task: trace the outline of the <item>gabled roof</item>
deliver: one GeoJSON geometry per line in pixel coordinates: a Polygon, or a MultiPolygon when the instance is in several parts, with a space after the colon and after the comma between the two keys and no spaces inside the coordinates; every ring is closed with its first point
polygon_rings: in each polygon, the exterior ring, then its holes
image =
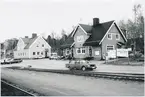
{"type": "Polygon", "coordinates": [[[79,24],[87,33],[91,33],[92,27],[92,26],[84,24],[79,24]]]}
{"type": "Polygon", "coordinates": [[[28,49],[31,45],[38,37],[37,35],[35,38],[26,38],[22,40],[26,40],[24,42],[26,45],[24,49],[28,49]]]}
{"type": "MultiPolygon", "coordinates": [[[[84,24],[80,24],[76,27],[77,28],[73,30],[70,35],[73,37],[70,37],[69,37],[64,44],[65,46],[66,44],[69,48],[70,45],[68,44],[73,44],[74,41],[73,38],[74,35],[78,27],[80,26],[83,31],[84,29],[84,32],[90,35],[88,39],[87,39],[83,45],[86,46],[95,46],[100,45],[100,44],[103,40],[106,35],[114,23],[118,29],[118,27],[114,20],[106,22],[103,23],[100,23],[95,26],[92,26],[84,24]]],[[[119,30],[121,33],[124,39],[126,40],[126,39],[120,29],[119,30]]]]}
{"type": "Polygon", "coordinates": [[[71,46],[74,42],[73,36],[72,35],[75,29],[69,34],[69,35],[65,42],[64,42],[62,46],[61,44],[61,48],[66,48],[71,47],[71,46]]]}
{"type": "MultiPolygon", "coordinates": [[[[37,35],[36,37],[32,38],[19,38],[23,40],[21,41],[23,41],[25,45],[24,49],[29,49],[29,48],[32,44],[38,37],[37,35]]],[[[15,49],[16,51],[17,46],[15,49]]]]}
{"type": "Polygon", "coordinates": [[[21,38],[25,44],[28,44],[31,38],[21,38]]]}
{"type": "Polygon", "coordinates": [[[110,27],[114,21],[111,21],[107,22],[101,23],[97,25],[94,27],[92,25],[91,34],[89,38],[88,38],[84,44],[84,46],[91,45],[93,44],[94,45],[96,41],[96,43],[100,42],[110,27]]]}

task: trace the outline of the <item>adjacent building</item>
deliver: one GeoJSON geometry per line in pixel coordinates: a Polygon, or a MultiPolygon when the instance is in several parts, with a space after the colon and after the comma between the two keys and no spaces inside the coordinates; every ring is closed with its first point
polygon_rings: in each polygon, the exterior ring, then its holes
{"type": "Polygon", "coordinates": [[[40,58],[49,57],[51,54],[51,47],[42,36],[37,36],[37,34],[33,33],[31,38],[30,38],[27,36],[24,37],[26,38],[19,38],[17,45],[14,52],[14,58],[40,58]]]}
{"type": "Polygon", "coordinates": [[[106,54],[108,50],[114,50],[118,48],[124,48],[124,46],[127,41],[126,37],[125,36],[119,27],[115,22],[115,20],[102,23],[99,22],[99,18],[94,18],[93,21],[93,25],[79,24],[75,27],[69,36],[69,37],[63,45],[61,46],[63,50],[63,55],[65,56],[70,55],[74,57],[74,58],[78,58],[93,57],[97,59],[103,59],[104,54],[106,54]]]}

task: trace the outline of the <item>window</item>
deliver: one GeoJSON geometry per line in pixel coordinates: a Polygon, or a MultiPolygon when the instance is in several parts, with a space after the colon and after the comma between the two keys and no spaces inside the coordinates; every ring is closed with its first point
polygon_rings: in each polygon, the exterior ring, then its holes
{"type": "Polygon", "coordinates": [[[38,44],[37,47],[39,47],[38,44]]]}
{"type": "Polygon", "coordinates": [[[77,50],[77,53],[81,53],[81,49],[79,47],[77,50]]]}
{"type": "Polygon", "coordinates": [[[85,53],[85,48],[82,48],[82,53],[85,53]]]}
{"type": "Polygon", "coordinates": [[[119,34],[116,34],[116,39],[119,40],[120,36],[119,38],[119,34]]]}
{"type": "Polygon", "coordinates": [[[44,44],[42,44],[42,47],[44,47],[44,44]]]}
{"type": "Polygon", "coordinates": [[[41,55],[43,55],[43,52],[41,52],[41,55]]]}
{"type": "Polygon", "coordinates": [[[33,55],[35,55],[35,52],[33,52],[33,55]]]}
{"type": "Polygon", "coordinates": [[[66,49],[65,53],[66,51],[66,55],[68,55],[70,50],[68,49],[66,49]]]}
{"type": "Polygon", "coordinates": [[[85,54],[85,48],[79,48],[77,49],[76,49],[78,54],[85,54]]]}
{"type": "Polygon", "coordinates": [[[108,39],[112,39],[112,34],[110,32],[108,35],[108,39]]]}
{"type": "Polygon", "coordinates": [[[39,52],[37,52],[37,55],[39,55],[39,52]]]}
{"type": "Polygon", "coordinates": [[[115,49],[114,48],[114,46],[112,44],[111,46],[107,46],[107,51],[115,49]]]}
{"type": "Polygon", "coordinates": [[[67,54],[69,54],[69,50],[67,50],[67,54]]]}

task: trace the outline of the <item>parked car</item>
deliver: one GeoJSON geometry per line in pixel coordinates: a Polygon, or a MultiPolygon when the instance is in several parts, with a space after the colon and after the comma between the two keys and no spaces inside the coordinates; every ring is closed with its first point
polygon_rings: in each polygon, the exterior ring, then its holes
{"type": "Polygon", "coordinates": [[[66,63],[66,68],[69,68],[70,70],[75,69],[83,70],[84,71],[88,69],[91,69],[92,70],[97,68],[95,64],[91,64],[89,61],[83,60],[71,60],[67,65],[66,63]]]}
{"type": "Polygon", "coordinates": [[[57,60],[58,58],[58,57],[57,53],[52,53],[50,57],[49,58],[50,60],[54,59],[57,60]]]}
{"type": "Polygon", "coordinates": [[[5,59],[1,61],[1,64],[7,64],[18,63],[22,62],[22,59],[5,59]]]}
{"type": "Polygon", "coordinates": [[[3,59],[1,62],[1,64],[11,64],[12,60],[13,59],[8,58],[7,59],[3,59]]]}
{"type": "Polygon", "coordinates": [[[22,62],[22,59],[14,59],[10,62],[13,63],[18,63],[22,62]]]}

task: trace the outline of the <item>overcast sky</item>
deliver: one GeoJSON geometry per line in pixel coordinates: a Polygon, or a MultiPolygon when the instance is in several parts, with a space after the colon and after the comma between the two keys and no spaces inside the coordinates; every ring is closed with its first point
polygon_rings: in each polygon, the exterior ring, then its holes
{"type": "Polygon", "coordinates": [[[27,36],[31,37],[31,34],[35,32],[36,33],[44,35],[46,38],[51,32],[55,32],[58,36],[59,35],[61,34],[61,30],[63,29],[69,33],[72,29],[72,26],[76,26],[79,23],[89,24],[92,23],[92,18],[96,17],[100,18],[100,22],[104,22],[112,20],[116,20],[116,22],[123,19],[127,20],[128,18],[132,18],[133,14],[132,9],[134,4],[142,4],[142,8],[145,0],[0,0],[0,42],[2,42],[6,39],[13,38],[17,38],[27,36]]]}

